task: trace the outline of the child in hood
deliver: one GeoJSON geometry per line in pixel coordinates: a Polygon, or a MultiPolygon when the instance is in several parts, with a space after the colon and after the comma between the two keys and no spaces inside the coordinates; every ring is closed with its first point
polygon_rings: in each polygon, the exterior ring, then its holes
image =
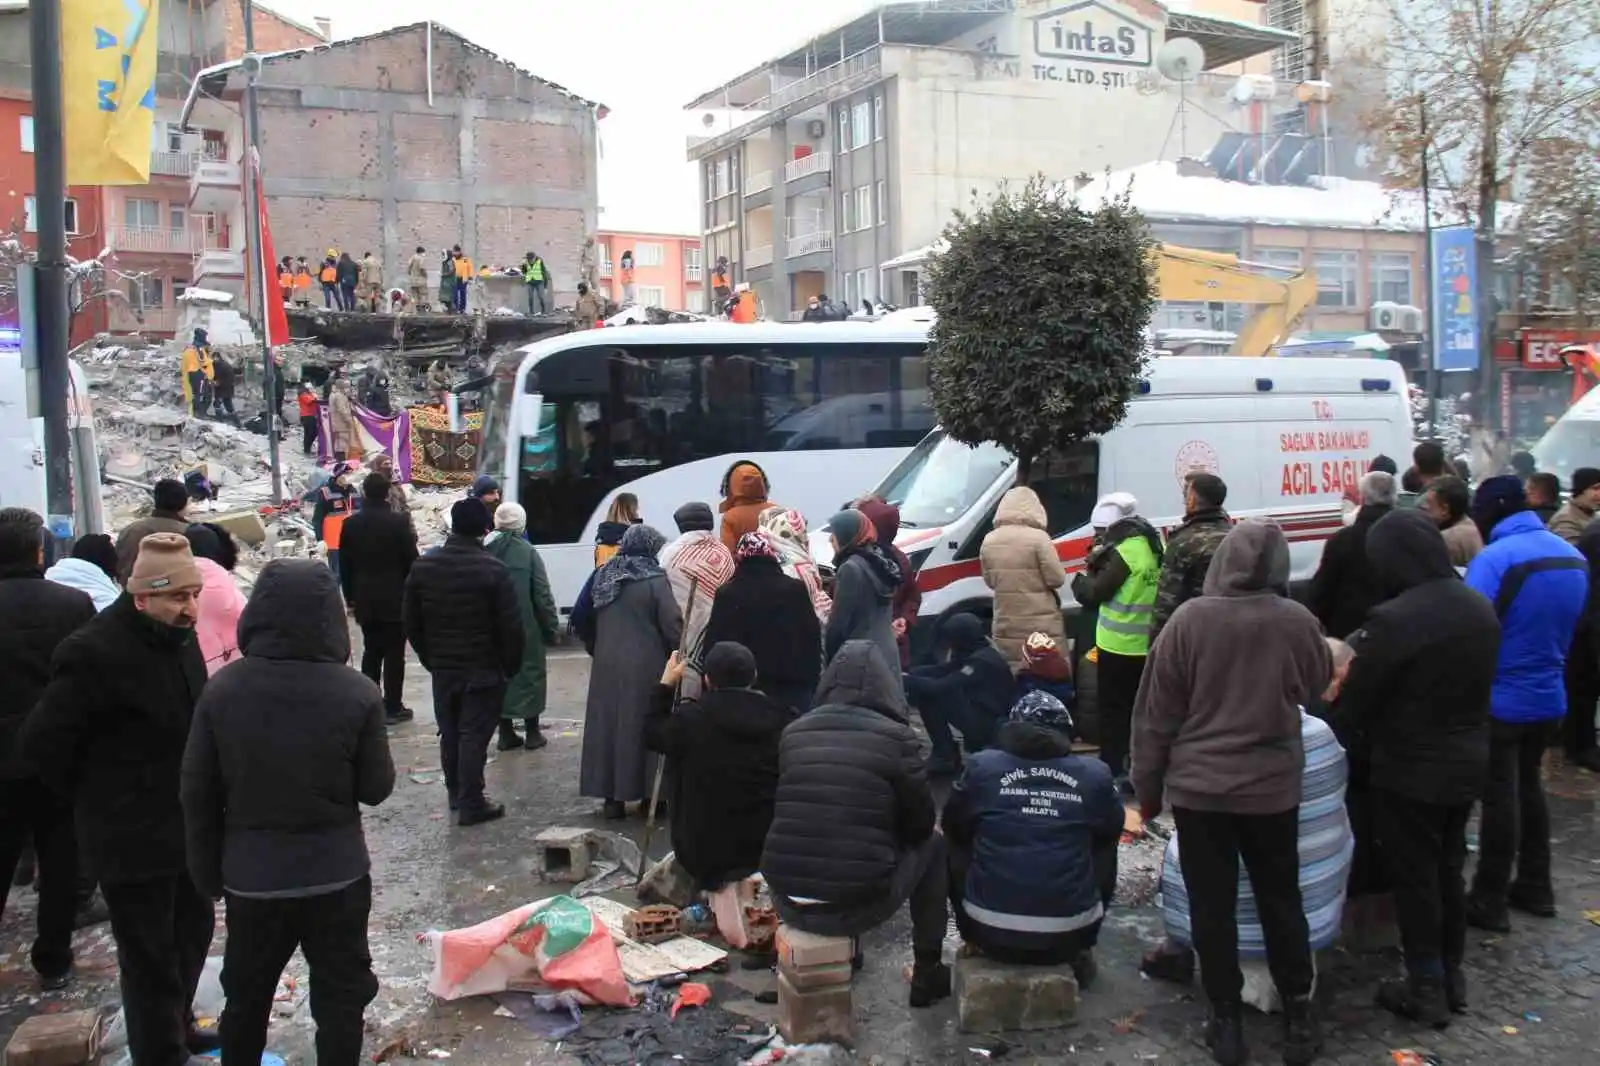
{"type": "Polygon", "coordinates": [[[741,460],[734,463],[725,474],[720,489],[724,498],[719,507],[722,516],[720,536],[725,546],[733,552],[743,534],[757,531],[761,514],[773,505],[768,499],[769,481],[761,467],[750,460],[741,460]]]}

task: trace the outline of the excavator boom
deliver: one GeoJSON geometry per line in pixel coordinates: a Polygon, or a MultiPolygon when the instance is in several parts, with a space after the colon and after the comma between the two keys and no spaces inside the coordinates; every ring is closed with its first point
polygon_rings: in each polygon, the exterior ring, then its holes
{"type": "Polygon", "coordinates": [[[1267,356],[1275,345],[1284,341],[1316,298],[1317,286],[1315,274],[1311,269],[1294,270],[1246,261],[1233,254],[1164,245],[1151,254],[1157,269],[1159,296],[1164,300],[1258,304],[1260,309],[1247,321],[1235,339],[1232,354],[1246,356],[1267,356]]]}

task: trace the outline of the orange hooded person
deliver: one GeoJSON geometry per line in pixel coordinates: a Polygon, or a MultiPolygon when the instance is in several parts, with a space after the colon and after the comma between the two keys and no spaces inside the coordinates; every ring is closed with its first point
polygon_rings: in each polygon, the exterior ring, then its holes
{"type": "Polygon", "coordinates": [[[718,508],[721,514],[720,539],[732,551],[743,534],[756,531],[759,527],[760,514],[774,505],[768,499],[769,483],[763,470],[753,461],[741,460],[734,463],[724,476],[720,490],[724,498],[718,508]]]}

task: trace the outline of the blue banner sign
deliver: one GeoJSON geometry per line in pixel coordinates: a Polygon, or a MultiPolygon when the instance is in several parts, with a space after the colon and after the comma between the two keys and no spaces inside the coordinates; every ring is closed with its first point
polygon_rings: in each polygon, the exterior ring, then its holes
{"type": "Polygon", "coordinates": [[[1480,358],[1479,338],[1482,322],[1478,306],[1477,272],[1475,234],[1470,225],[1435,229],[1432,236],[1433,241],[1431,270],[1432,290],[1430,304],[1433,347],[1437,367],[1443,371],[1470,371],[1478,369],[1480,358]]]}

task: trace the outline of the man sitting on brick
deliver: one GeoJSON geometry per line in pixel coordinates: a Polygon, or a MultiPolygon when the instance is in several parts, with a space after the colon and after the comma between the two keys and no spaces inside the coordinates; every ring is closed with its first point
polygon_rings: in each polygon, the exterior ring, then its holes
{"type": "Polygon", "coordinates": [[[857,937],[889,920],[909,901],[911,915],[914,961],[909,1000],[911,1007],[925,1007],[951,994],[951,974],[940,958],[947,920],[945,842],[935,828],[936,812],[918,743],[890,666],[872,641],[845,642],[823,675],[816,692],[815,707],[784,730],[779,749],[779,777],[772,825],[761,865],[782,922],[820,936],[857,937]]]}
{"type": "Polygon", "coordinates": [[[998,732],[994,746],[970,757],[963,777],[955,783],[942,817],[950,854],[950,897],[958,928],[967,944],[1000,961],[1051,965],[1070,963],[1081,987],[1088,987],[1095,974],[1092,950],[1116,885],[1116,853],[1125,818],[1109,768],[1097,758],[1076,756],[1071,753],[1072,718],[1064,705],[1050,693],[1036,690],[1019,699],[998,732]]]}

